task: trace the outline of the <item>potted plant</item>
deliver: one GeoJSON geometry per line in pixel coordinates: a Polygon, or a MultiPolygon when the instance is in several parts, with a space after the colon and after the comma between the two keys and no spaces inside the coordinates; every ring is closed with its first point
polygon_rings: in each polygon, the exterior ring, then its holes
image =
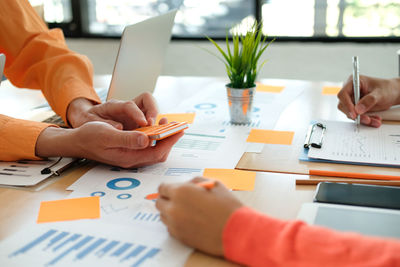
{"type": "Polygon", "coordinates": [[[216,55],[225,65],[230,82],[226,86],[230,113],[231,123],[238,124],[245,124],[251,122],[251,114],[253,98],[255,93],[257,75],[266,62],[258,63],[261,56],[267,48],[275,39],[269,42],[267,40],[267,36],[263,36],[260,25],[255,21],[244,35],[236,31],[232,33],[232,48],[229,39],[229,34],[226,35],[226,53],[213,39],[207,37],[215,46],[223,57],[216,55]]]}

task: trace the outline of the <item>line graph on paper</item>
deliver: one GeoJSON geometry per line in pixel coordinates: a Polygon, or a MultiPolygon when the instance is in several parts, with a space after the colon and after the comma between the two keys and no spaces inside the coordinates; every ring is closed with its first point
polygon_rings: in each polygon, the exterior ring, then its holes
{"type": "Polygon", "coordinates": [[[371,152],[369,148],[369,145],[367,137],[358,134],[353,136],[349,136],[348,138],[344,139],[342,144],[337,144],[337,145],[333,151],[332,149],[332,156],[349,157],[367,158],[371,158],[371,152]]]}
{"type": "Polygon", "coordinates": [[[360,163],[386,165],[400,166],[400,127],[396,125],[383,125],[379,128],[374,128],[361,125],[358,131],[354,131],[354,123],[350,122],[323,121],[327,128],[323,141],[322,149],[311,148],[308,155],[311,158],[323,159],[336,161],[360,163]]]}
{"type": "Polygon", "coordinates": [[[392,144],[392,149],[391,153],[394,155],[394,159],[397,161],[400,161],[400,157],[399,153],[400,149],[400,133],[398,134],[392,134],[387,137],[392,144]]]}

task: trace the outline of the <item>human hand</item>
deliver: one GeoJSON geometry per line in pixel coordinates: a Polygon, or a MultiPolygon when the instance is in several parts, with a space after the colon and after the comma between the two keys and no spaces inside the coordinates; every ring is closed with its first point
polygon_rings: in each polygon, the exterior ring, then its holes
{"type": "Polygon", "coordinates": [[[49,127],[42,131],[37,140],[36,147],[36,155],[40,157],[65,156],[92,159],[104,163],[125,168],[138,167],[165,161],[172,147],[184,133],[179,133],[157,142],[157,146],[149,147],[149,138],[143,133],[136,131],[125,131],[119,130],[107,123],[103,122],[89,122],[77,128],[73,129],[66,129],[49,127]]]}
{"type": "Polygon", "coordinates": [[[389,109],[392,106],[400,103],[400,79],[384,79],[376,78],[360,75],[360,101],[354,106],[354,98],[353,81],[352,76],[350,76],[338,95],[339,101],[338,108],[351,119],[356,119],[357,115],[360,115],[360,120],[362,124],[374,127],[380,127],[382,120],[380,116],[364,114],[371,111],[380,111],[389,109]]]}
{"type": "Polygon", "coordinates": [[[131,101],[110,100],[104,103],[96,105],[84,98],[78,98],[71,102],[68,108],[67,114],[67,118],[70,124],[75,128],[80,126],[89,121],[100,121],[108,123],[117,129],[131,130],[136,128],[155,124],[154,123],[158,112],[156,101],[150,93],[143,93],[131,101]]]}
{"type": "Polygon", "coordinates": [[[167,227],[170,234],[187,245],[213,255],[223,256],[223,243],[222,238],[224,226],[232,213],[243,205],[240,201],[235,198],[224,185],[217,181],[215,186],[211,189],[206,189],[195,184],[197,183],[208,180],[204,178],[198,177],[189,182],[181,184],[161,184],[159,187],[160,198],[156,201],[156,206],[160,213],[161,220],[167,227]]]}

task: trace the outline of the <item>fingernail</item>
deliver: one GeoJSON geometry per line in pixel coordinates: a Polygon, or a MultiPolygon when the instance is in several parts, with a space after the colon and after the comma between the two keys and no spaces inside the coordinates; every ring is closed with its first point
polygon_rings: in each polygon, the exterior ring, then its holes
{"type": "Polygon", "coordinates": [[[366,106],[362,104],[358,104],[356,107],[356,111],[360,114],[361,114],[365,113],[366,109],[366,106]]]}
{"type": "Polygon", "coordinates": [[[381,124],[379,121],[374,121],[374,119],[371,123],[371,127],[372,126],[376,128],[378,128],[382,125],[381,124]]]}
{"type": "Polygon", "coordinates": [[[148,138],[147,137],[142,135],[143,136],[139,136],[138,140],[138,144],[143,147],[147,145],[148,141],[148,138]]]}
{"type": "Polygon", "coordinates": [[[368,125],[370,122],[370,121],[369,117],[365,116],[361,116],[361,120],[360,118],[362,124],[368,125]]]}
{"type": "Polygon", "coordinates": [[[354,112],[350,112],[350,116],[353,120],[354,119],[356,118],[356,114],[354,112]]]}

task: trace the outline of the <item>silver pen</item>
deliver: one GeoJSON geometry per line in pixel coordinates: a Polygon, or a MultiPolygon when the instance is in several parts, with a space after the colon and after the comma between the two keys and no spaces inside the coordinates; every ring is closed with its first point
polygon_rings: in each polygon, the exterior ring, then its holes
{"type": "MultiPolygon", "coordinates": [[[[355,56],[353,58],[353,80],[354,98],[354,106],[355,104],[356,106],[360,99],[360,88],[359,69],[359,63],[358,58],[359,57],[355,56]]],[[[360,117],[358,114],[355,120],[357,130],[360,123],[360,117]]]]}

